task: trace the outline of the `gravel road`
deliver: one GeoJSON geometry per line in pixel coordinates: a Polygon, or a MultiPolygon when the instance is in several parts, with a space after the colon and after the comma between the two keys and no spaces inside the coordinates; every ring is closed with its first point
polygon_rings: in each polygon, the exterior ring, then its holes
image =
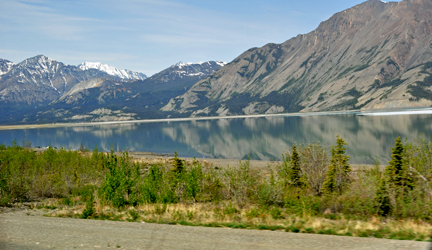
{"type": "Polygon", "coordinates": [[[389,240],[370,238],[363,238],[306,234],[298,234],[274,231],[245,230],[237,229],[194,227],[143,223],[87,220],[64,218],[55,218],[42,216],[43,211],[23,210],[12,212],[0,213],[0,249],[131,249],[319,249],[323,250],[338,249],[428,249],[429,244],[425,242],[389,240]]]}

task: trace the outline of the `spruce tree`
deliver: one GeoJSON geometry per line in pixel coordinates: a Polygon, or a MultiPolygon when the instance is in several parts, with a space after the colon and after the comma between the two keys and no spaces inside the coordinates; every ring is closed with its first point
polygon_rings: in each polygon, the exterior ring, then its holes
{"type": "Polygon", "coordinates": [[[300,158],[296,148],[296,145],[294,145],[293,148],[293,150],[291,158],[291,164],[290,168],[289,177],[290,181],[293,186],[299,187],[303,185],[301,178],[301,175],[300,158]]]}
{"type": "Polygon", "coordinates": [[[322,190],[323,193],[328,195],[332,194],[336,192],[336,169],[334,165],[330,165],[326,173],[326,175],[325,179],[323,183],[322,190]]]}
{"type": "Polygon", "coordinates": [[[378,214],[381,215],[385,216],[389,214],[391,210],[391,205],[386,184],[386,181],[383,179],[381,179],[379,183],[379,184],[375,198],[375,200],[378,205],[378,214]]]}
{"type": "Polygon", "coordinates": [[[393,186],[401,186],[402,179],[401,177],[403,170],[403,152],[404,150],[401,141],[400,137],[399,136],[396,140],[394,148],[392,148],[391,160],[388,162],[389,164],[386,168],[385,172],[387,179],[388,182],[393,186]]]}
{"type": "Polygon", "coordinates": [[[392,149],[391,160],[387,163],[389,164],[386,168],[383,176],[380,181],[380,185],[377,191],[376,196],[376,200],[378,204],[378,208],[381,214],[385,215],[389,214],[392,209],[397,208],[398,204],[397,203],[398,198],[403,198],[404,194],[410,189],[414,188],[414,183],[413,179],[410,174],[407,166],[404,160],[404,150],[405,150],[400,137],[398,137],[395,142],[395,145],[392,149]],[[390,203],[390,196],[391,196],[396,203],[390,203]]]}
{"type": "Polygon", "coordinates": [[[183,170],[183,163],[181,159],[179,157],[178,159],[178,154],[176,150],[174,153],[174,160],[173,158],[174,164],[174,171],[178,173],[181,173],[183,170]]]}
{"type": "Polygon", "coordinates": [[[399,136],[395,141],[395,146],[392,150],[391,161],[387,162],[390,164],[386,167],[385,174],[389,185],[396,188],[401,187],[407,187],[412,188],[414,185],[413,180],[410,175],[407,167],[403,160],[404,147],[399,136]]]}
{"type": "Polygon", "coordinates": [[[336,145],[332,147],[331,152],[331,159],[329,168],[326,174],[326,177],[323,184],[323,192],[327,194],[335,193],[336,192],[340,194],[343,190],[346,185],[350,182],[350,174],[351,170],[350,165],[348,162],[350,157],[345,155],[345,150],[344,146],[348,144],[342,139],[337,136],[336,145]]]}
{"type": "Polygon", "coordinates": [[[400,136],[396,140],[394,148],[392,150],[391,160],[388,163],[390,164],[386,167],[385,174],[385,180],[390,188],[394,189],[396,191],[396,195],[403,195],[408,189],[412,189],[414,186],[414,182],[412,177],[409,172],[408,167],[405,163],[403,158],[404,152],[404,147],[401,141],[400,136]]]}

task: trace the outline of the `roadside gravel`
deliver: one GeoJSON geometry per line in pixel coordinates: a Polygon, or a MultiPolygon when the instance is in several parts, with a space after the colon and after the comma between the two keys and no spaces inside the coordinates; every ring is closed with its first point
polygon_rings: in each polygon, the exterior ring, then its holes
{"type": "Polygon", "coordinates": [[[332,249],[387,249],[391,250],[402,249],[428,249],[429,244],[425,242],[390,240],[371,238],[363,238],[309,234],[298,234],[275,231],[248,230],[221,228],[211,228],[142,223],[89,220],[63,218],[43,217],[43,210],[19,210],[0,213],[0,249],[132,249],[319,249],[323,250],[332,249]]]}

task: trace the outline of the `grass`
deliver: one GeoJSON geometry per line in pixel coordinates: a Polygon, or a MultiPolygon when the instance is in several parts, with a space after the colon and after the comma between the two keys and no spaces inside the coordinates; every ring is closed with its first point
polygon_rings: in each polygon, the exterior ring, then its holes
{"type": "MultiPolygon", "coordinates": [[[[160,213],[161,204],[151,204],[127,207],[120,209],[107,206],[101,206],[96,202],[95,207],[96,213],[87,219],[138,222],[190,226],[217,227],[240,229],[283,231],[293,233],[301,233],[379,238],[404,240],[431,241],[432,224],[417,220],[397,220],[375,216],[363,220],[347,219],[343,215],[329,216],[299,216],[286,213],[286,210],[281,209],[283,217],[273,218],[270,214],[270,210],[262,210],[261,214],[252,217],[249,212],[256,208],[247,206],[242,208],[236,207],[236,212],[222,213],[227,208],[233,211],[232,204],[222,202],[218,204],[212,203],[197,203],[191,204],[185,203],[167,204],[165,212],[160,213]]],[[[49,216],[77,218],[81,218],[85,205],[71,206],[65,206],[60,199],[47,202],[48,207],[57,207],[55,211],[50,210],[49,216]]]]}

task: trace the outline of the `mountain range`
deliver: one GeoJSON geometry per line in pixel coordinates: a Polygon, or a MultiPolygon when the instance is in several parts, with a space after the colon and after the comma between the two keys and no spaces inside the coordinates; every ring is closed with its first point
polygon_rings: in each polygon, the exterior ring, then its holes
{"type": "Polygon", "coordinates": [[[294,37],[280,44],[270,43],[258,48],[248,49],[228,64],[216,61],[200,63],[178,63],[148,78],[141,73],[118,69],[101,63],[84,63],[77,66],[67,65],[43,56],[37,56],[16,64],[0,58],[0,123],[28,123],[117,120],[175,117],[216,116],[274,113],[413,107],[432,105],[432,0],[404,0],[400,2],[385,2],[377,0],[369,0],[353,7],[335,14],[311,32],[294,37]]]}
{"type": "Polygon", "coordinates": [[[105,64],[86,62],[77,66],[67,65],[42,55],[38,55],[16,64],[4,59],[0,59],[0,113],[0,123],[34,123],[80,121],[98,121],[155,118],[163,117],[158,110],[172,98],[185,93],[193,84],[227,64],[222,62],[188,63],[178,63],[148,78],[145,74],[128,70],[122,70],[105,64]]]}

